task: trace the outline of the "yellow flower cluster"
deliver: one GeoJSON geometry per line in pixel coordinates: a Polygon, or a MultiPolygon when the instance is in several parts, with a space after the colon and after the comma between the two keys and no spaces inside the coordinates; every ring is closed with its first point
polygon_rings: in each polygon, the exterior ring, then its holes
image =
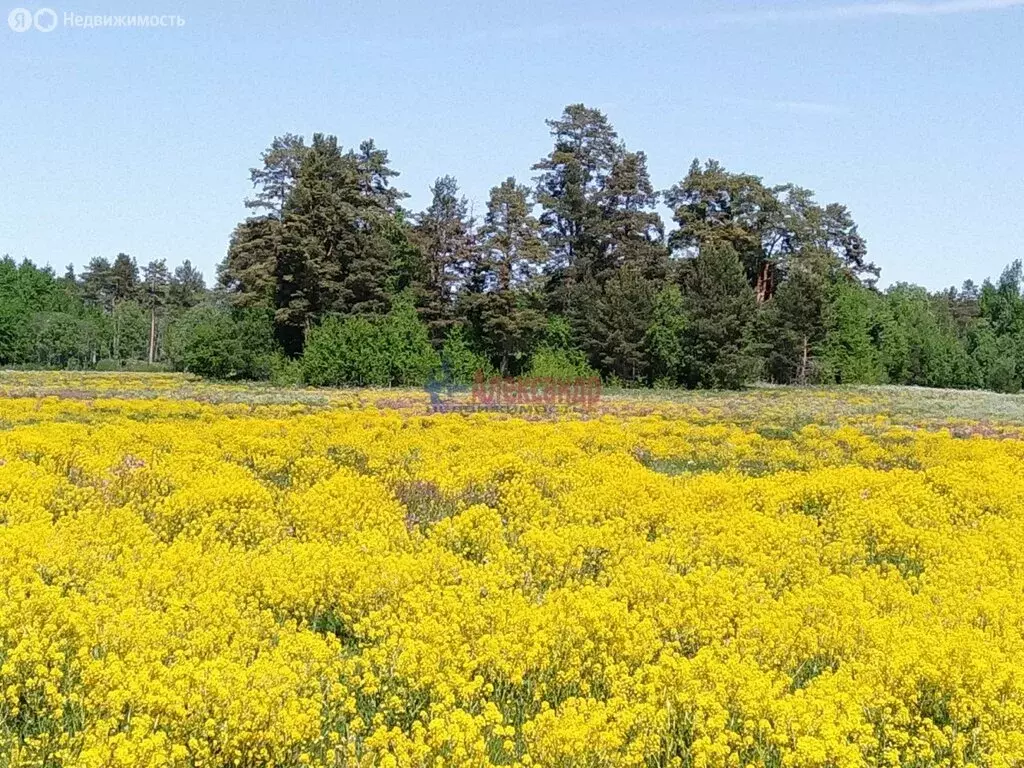
{"type": "Polygon", "coordinates": [[[1024,446],[1015,425],[898,416],[883,392],[762,392],[715,398],[605,397],[598,411],[526,418],[502,413],[427,414],[422,392],[319,393],[208,386],[178,378],[4,374],[0,404],[0,766],[612,766],[689,767],[1018,766],[1024,764],[1024,446]]]}

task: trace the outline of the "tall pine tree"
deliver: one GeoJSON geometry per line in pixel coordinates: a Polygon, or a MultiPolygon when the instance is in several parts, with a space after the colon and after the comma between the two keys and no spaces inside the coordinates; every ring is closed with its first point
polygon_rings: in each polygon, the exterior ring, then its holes
{"type": "Polygon", "coordinates": [[[541,236],[539,221],[533,216],[529,189],[511,177],[491,190],[483,225],[480,231],[480,246],[468,286],[465,307],[477,343],[501,373],[520,372],[546,326],[538,294],[539,271],[547,258],[547,247],[541,236]]]}
{"type": "Polygon", "coordinates": [[[477,246],[473,219],[470,215],[468,201],[460,194],[457,182],[451,175],[439,178],[431,187],[432,196],[431,205],[417,217],[414,232],[414,241],[419,247],[423,261],[422,281],[420,287],[421,315],[429,328],[432,341],[439,346],[455,321],[455,306],[458,293],[465,285],[473,264],[477,261],[477,246]]]}

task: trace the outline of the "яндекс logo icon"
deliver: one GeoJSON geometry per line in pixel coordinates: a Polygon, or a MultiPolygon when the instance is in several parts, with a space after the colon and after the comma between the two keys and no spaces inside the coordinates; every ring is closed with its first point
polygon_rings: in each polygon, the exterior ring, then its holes
{"type": "Polygon", "coordinates": [[[39,32],[50,32],[58,25],[58,14],[51,8],[41,8],[34,13],[27,8],[15,8],[8,14],[8,23],[11,29],[16,32],[26,32],[34,26],[39,32]]]}
{"type": "Polygon", "coordinates": [[[24,32],[30,29],[33,25],[33,16],[32,12],[24,8],[15,8],[9,14],[8,19],[8,23],[11,29],[16,32],[24,32]]]}

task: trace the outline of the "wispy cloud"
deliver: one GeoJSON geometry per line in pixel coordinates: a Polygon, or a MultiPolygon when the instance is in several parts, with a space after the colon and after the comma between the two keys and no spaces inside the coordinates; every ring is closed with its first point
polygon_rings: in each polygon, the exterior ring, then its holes
{"type": "Polygon", "coordinates": [[[733,25],[760,25],[808,22],[841,22],[890,17],[930,17],[975,14],[1024,8],[1024,0],[933,0],[929,2],[902,0],[869,0],[855,3],[816,3],[812,6],[773,8],[757,7],[733,11],[700,13],[683,16],[661,17],[638,14],[629,19],[601,20],[587,20],[581,22],[536,24],[525,27],[503,27],[498,29],[472,30],[464,36],[466,40],[491,42],[497,38],[540,42],[578,36],[583,33],[595,35],[619,34],[625,29],[654,33],[667,33],[696,28],[733,25]]]}
{"type": "Polygon", "coordinates": [[[897,0],[871,2],[824,5],[812,8],[755,9],[708,15],[707,20],[718,24],[737,23],[753,24],[777,21],[833,21],[852,20],[876,17],[915,17],[971,14],[1004,10],[1016,7],[1024,7],[1024,0],[941,0],[937,2],[908,2],[897,0]]]}

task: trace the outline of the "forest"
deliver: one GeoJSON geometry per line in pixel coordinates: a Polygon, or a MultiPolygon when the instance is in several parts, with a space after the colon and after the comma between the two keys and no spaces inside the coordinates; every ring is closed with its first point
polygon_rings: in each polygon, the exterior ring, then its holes
{"type": "Polygon", "coordinates": [[[667,191],[652,186],[645,152],[629,149],[602,112],[576,103],[548,123],[553,148],[520,178],[510,176],[495,185],[479,218],[451,175],[437,178],[426,210],[409,211],[387,152],[370,140],[346,149],[333,134],[276,136],[250,172],[254,195],[244,202],[250,214],[230,234],[225,257],[208,283],[187,258],[172,269],[164,259],[140,265],[128,254],[92,258],[78,275],[72,265],[62,275],[26,260],[0,259],[0,367],[118,370],[180,370],[218,379],[267,379],[284,384],[418,386],[442,377],[464,384],[479,370],[493,376],[600,376],[609,386],[731,389],[757,382],[784,384],[900,384],[1019,392],[1024,371],[1024,274],[1018,260],[998,276],[937,292],[904,282],[879,290],[880,269],[868,259],[868,246],[846,205],[818,202],[813,192],[796,184],[768,185],[760,176],[725,169],[717,160],[695,161],[667,191]]]}

